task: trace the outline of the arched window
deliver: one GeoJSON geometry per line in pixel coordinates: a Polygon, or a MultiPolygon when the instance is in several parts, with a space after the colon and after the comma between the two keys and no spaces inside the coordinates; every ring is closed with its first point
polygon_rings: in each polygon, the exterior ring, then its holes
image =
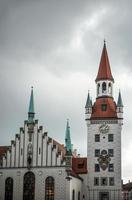
{"type": "Polygon", "coordinates": [[[110,84],[109,82],[108,89],[110,95],[112,92],[111,82],[110,84]]]}
{"type": "Polygon", "coordinates": [[[80,190],[78,193],[78,200],[80,200],[80,190]]]}
{"type": "Polygon", "coordinates": [[[102,92],[103,94],[106,90],[106,83],[104,81],[102,84],[102,92]]]}
{"type": "Polygon", "coordinates": [[[54,200],[55,192],[54,193],[55,187],[55,182],[53,177],[50,176],[46,178],[45,183],[45,200],[54,200]]]}
{"type": "Polygon", "coordinates": [[[5,181],[5,200],[13,200],[13,179],[10,177],[8,177],[5,181]]]}
{"type": "Polygon", "coordinates": [[[35,198],[35,176],[33,172],[27,172],[24,176],[23,191],[23,200],[34,200],[35,198]]]}
{"type": "Polygon", "coordinates": [[[99,94],[100,90],[100,84],[98,84],[97,87],[97,96],[99,94]]]}
{"type": "Polygon", "coordinates": [[[73,188],[72,195],[72,200],[75,200],[75,190],[73,188]]]}

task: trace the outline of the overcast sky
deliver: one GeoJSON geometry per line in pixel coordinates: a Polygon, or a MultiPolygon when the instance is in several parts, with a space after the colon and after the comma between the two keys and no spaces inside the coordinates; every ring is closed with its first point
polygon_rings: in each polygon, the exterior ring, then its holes
{"type": "Polygon", "coordinates": [[[61,143],[64,143],[65,134],[66,118],[70,119],[72,143],[81,155],[86,155],[86,127],[84,117],[84,109],[88,91],[89,89],[94,102],[96,96],[95,92],[96,90],[95,79],[97,74],[104,38],[106,39],[108,52],[112,71],[115,80],[114,89],[114,97],[117,101],[118,91],[120,87],[124,105],[124,124],[122,134],[122,153],[123,177],[125,180],[132,179],[132,133],[131,129],[132,121],[132,114],[131,110],[132,98],[132,79],[132,18],[132,0],[113,0],[109,1],[103,0],[36,0],[0,0],[0,139],[0,145],[10,145],[10,141],[15,138],[15,134],[19,133],[19,129],[27,118],[28,107],[30,94],[30,87],[34,86],[35,107],[36,117],[48,132],[49,136],[57,140],[61,143]]]}

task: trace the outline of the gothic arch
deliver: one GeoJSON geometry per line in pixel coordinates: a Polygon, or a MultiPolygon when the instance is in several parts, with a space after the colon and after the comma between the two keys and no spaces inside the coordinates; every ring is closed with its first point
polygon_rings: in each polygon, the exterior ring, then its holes
{"type": "Polygon", "coordinates": [[[35,198],[35,176],[33,172],[28,172],[24,175],[23,190],[23,200],[34,200],[35,198]]]}
{"type": "Polygon", "coordinates": [[[102,92],[103,94],[106,90],[106,83],[104,81],[102,84],[102,92]]]}
{"type": "Polygon", "coordinates": [[[6,178],[5,183],[5,200],[13,200],[13,179],[11,177],[7,177],[9,178],[6,178]]]}
{"type": "Polygon", "coordinates": [[[53,177],[50,176],[46,178],[45,183],[45,200],[54,200],[55,196],[55,182],[53,177]]]}

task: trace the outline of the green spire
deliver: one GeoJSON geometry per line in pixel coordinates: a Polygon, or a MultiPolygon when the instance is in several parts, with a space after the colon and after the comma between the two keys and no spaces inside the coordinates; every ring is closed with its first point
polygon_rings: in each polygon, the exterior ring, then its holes
{"type": "Polygon", "coordinates": [[[93,107],[92,106],[92,100],[90,99],[90,95],[88,90],[88,95],[85,108],[93,107]]]}
{"type": "Polygon", "coordinates": [[[30,101],[29,105],[28,118],[29,123],[32,123],[34,119],[35,112],[34,111],[34,97],[33,92],[33,88],[32,86],[31,91],[30,101]]]}
{"type": "Polygon", "coordinates": [[[72,146],[71,141],[70,130],[69,121],[67,118],[66,132],[65,139],[65,143],[66,149],[68,154],[72,154],[72,146]]]}
{"type": "Polygon", "coordinates": [[[117,103],[117,107],[123,107],[123,104],[121,94],[120,90],[119,89],[119,94],[117,103]]]}

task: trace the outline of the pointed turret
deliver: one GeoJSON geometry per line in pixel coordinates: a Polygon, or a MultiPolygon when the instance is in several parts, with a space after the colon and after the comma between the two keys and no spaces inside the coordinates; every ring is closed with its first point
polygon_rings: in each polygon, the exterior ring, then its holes
{"type": "Polygon", "coordinates": [[[96,82],[102,80],[110,80],[114,82],[114,81],[111,71],[109,60],[106,46],[106,42],[104,40],[104,44],[101,57],[99,68],[98,73],[96,78],[96,82]]]}
{"type": "Polygon", "coordinates": [[[28,118],[28,122],[31,123],[34,121],[35,112],[34,111],[34,99],[33,90],[33,86],[31,89],[31,93],[29,105],[28,118]]]}
{"type": "Polygon", "coordinates": [[[85,109],[85,117],[86,121],[88,119],[90,119],[92,111],[92,99],[91,101],[89,90],[88,93],[85,109]]]}
{"type": "Polygon", "coordinates": [[[120,89],[119,91],[118,99],[117,103],[117,107],[123,107],[123,104],[121,94],[120,89]]]}
{"type": "Polygon", "coordinates": [[[119,91],[119,92],[117,104],[117,115],[120,120],[121,118],[121,122],[122,124],[123,114],[123,103],[120,90],[119,91]]]}
{"type": "Polygon", "coordinates": [[[115,101],[114,103],[113,92],[113,88],[114,80],[111,71],[108,55],[105,40],[104,43],[101,58],[97,76],[96,79],[97,92],[97,96],[96,100],[94,104],[90,106],[90,98],[88,94],[88,97],[85,109],[85,119],[87,122],[87,124],[90,119],[96,119],[113,118],[117,118],[116,105],[115,101]]]}
{"type": "Polygon", "coordinates": [[[69,120],[67,119],[66,131],[65,138],[65,145],[67,153],[68,154],[72,154],[72,147],[71,140],[70,131],[69,120]]]}
{"type": "Polygon", "coordinates": [[[92,107],[92,101],[91,101],[89,92],[88,90],[88,95],[85,108],[87,108],[92,107]]]}

